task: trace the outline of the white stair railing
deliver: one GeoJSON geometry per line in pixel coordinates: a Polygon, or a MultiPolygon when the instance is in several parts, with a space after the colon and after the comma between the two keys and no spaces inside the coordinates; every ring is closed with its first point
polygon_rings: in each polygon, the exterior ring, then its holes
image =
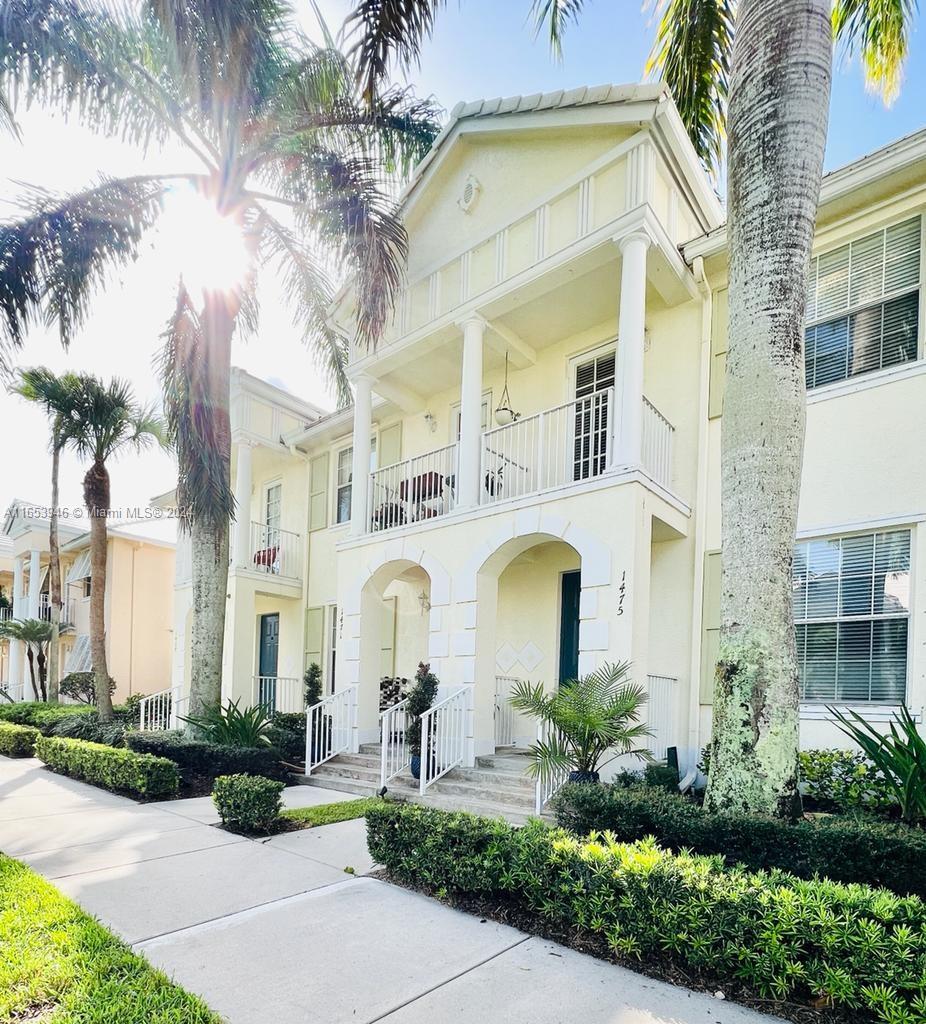
{"type": "Polygon", "coordinates": [[[359,685],[354,684],[340,690],[308,709],[307,716],[305,774],[309,776],[314,769],[341,753],[356,752],[359,748],[357,741],[357,717],[359,685]]]}
{"type": "Polygon", "coordinates": [[[255,676],[253,684],[253,703],[264,706],[269,712],[294,713],[304,710],[304,693],[302,680],[295,677],[265,676],[255,676]]]}
{"type": "Polygon", "coordinates": [[[521,681],[516,677],[510,676],[496,676],[495,705],[495,747],[509,747],[514,746],[515,738],[514,733],[515,713],[510,701],[512,688],[521,681]]]}
{"type": "MultiPolygon", "coordinates": [[[[549,800],[555,793],[568,779],[569,770],[561,769],[543,778],[537,777],[535,788],[535,814],[540,815],[549,800]]],[[[555,727],[543,720],[539,720],[537,730],[537,743],[547,743],[555,735],[555,727]]]]}
{"type": "Polygon", "coordinates": [[[649,727],[653,734],[650,740],[650,747],[657,760],[665,759],[668,747],[674,738],[678,680],[674,677],[652,674],[647,676],[648,690],[647,719],[649,727]]]}
{"type": "Polygon", "coordinates": [[[465,688],[460,688],[445,699],[434,705],[421,716],[421,739],[420,794],[424,795],[428,787],[452,769],[461,765],[465,759],[467,708],[465,688]]]}
{"type": "Polygon", "coordinates": [[[180,687],[176,686],[144,697],[139,706],[139,731],[161,731],[178,728],[181,699],[180,687]]]}
{"type": "Polygon", "coordinates": [[[381,787],[385,787],[387,783],[410,765],[410,753],[407,735],[410,722],[406,699],[383,711],[380,716],[381,728],[381,787]]]}

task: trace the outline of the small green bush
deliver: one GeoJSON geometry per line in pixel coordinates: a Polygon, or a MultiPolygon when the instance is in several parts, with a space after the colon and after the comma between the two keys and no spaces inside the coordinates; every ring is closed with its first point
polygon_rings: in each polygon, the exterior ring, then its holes
{"type": "Polygon", "coordinates": [[[126,747],[136,752],[167,758],[177,764],[184,782],[188,784],[198,779],[214,779],[220,775],[245,774],[262,776],[274,779],[284,779],[285,775],[275,751],[269,747],[247,748],[228,746],[190,739],[179,731],[140,732],[136,731],[125,734],[126,747]]]}
{"type": "Polygon", "coordinates": [[[46,736],[60,719],[74,715],[91,714],[95,711],[92,707],[81,705],[50,704],[38,701],[10,704],[0,704],[0,720],[20,725],[27,725],[37,728],[46,736]]]}
{"type": "Polygon", "coordinates": [[[503,897],[536,916],[537,922],[555,926],[570,934],[600,938],[621,958],[659,959],[744,987],[757,998],[866,1010],[883,1022],[922,1022],[926,1017],[926,905],[916,897],[902,898],[879,889],[820,880],[802,880],[784,873],[725,869],[721,858],[664,851],[651,838],[624,845],[608,834],[581,839],[535,820],[519,830],[503,822],[413,805],[382,803],[367,811],[369,852],[400,880],[439,892],[463,892],[503,897]]]}
{"type": "Polygon", "coordinates": [[[272,830],[279,819],[282,808],[282,798],[283,784],[263,777],[243,774],[216,777],[213,788],[212,797],[223,824],[236,831],[265,834],[272,830]]]}
{"type": "Polygon", "coordinates": [[[48,735],[79,739],[114,747],[123,747],[126,728],[125,722],[115,717],[111,722],[101,722],[98,713],[91,709],[88,713],[82,714],[62,716],[55,721],[47,731],[48,735]]]}
{"type": "MultiPolygon", "coordinates": [[[[70,698],[88,705],[94,705],[96,701],[95,676],[94,672],[73,672],[67,674],[61,681],[59,685],[59,695],[70,698]]],[[[115,693],[117,683],[110,678],[109,689],[110,697],[115,693]]]]}
{"type": "Polygon", "coordinates": [[[633,841],[652,835],[660,844],[674,850],[690,849],[698,853],[724,855],[729,863],[741,863],[752,869],[778,868],[807,879],[819,874],[836,881],[864,883],[888,888],[900,894],[915,894],[926,898],[926,832],[899,824],[838,816],[787,824],[779,820],[739,814],[712,815],[691,801],[661,789],[612,785],[565,785],[554,797],[551,803],[559,825],[582,837],[593,831],[610,831],[619,841],[633,841]]]}
{"type": "Polygon", "coordinates": [[[0,722],[0,754],[10,757],[30,757],[34,756],[35,742],[41,735],[35,727],[17,725],[6,722],[0,722]]]}
{"type": "Polygon", "coordinates": [[[306,713],[290,713],[274,712],[267,736],[272,747],[276,749],[283,760],[291,762],[304,760],[306,745],[306,713]]]}
{"type": "Polygon", "coordinates": [[[809,809],[838,812],[865,811],[875,813],[883,813],[896,806],[890,787],[883,775],[861,751],[834,748],[805,750],[800,752],[800,774],[805,805],[809,809]]]}
{"type": "Polygon", "coordinates": [[[167,798],[175,795],[179,787],[180,775],[176,764],[168,759],[75,739],[42,736],[35,743],[35,755],[54,771],[76,778],[112,791],[151,798],[167,798]]]}

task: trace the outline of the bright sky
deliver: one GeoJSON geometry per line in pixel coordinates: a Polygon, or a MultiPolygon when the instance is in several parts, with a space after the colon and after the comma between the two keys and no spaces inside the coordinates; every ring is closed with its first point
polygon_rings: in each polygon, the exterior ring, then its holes
{"type": "MultiPolygon", "coordinates": [[[[459,0],[440,13],[435,38],[426,46],[421,68],[413,71],[409,79],[420,95],[433,94],[448,111],[458,101],[640,79],[654,30],[652,10],[641,10],[637,0],[590,0],[580,24],[569,31],[563,64],[553,63],[544,39],[534,41],[526,21],[529,0],[459,0]]],[[[44,364],[59,370],[70,368],[129,378],[142,402],[159,401],[159,385],[152,365],[175,293],[176,271],[172,261],[177,242],[160,233],[137,264],[112,278],[97,299],[89,322],[66,354],[52,333],[36,329],[17,358],[21,366],[44,364]]],[[[92,182],[98,175],[192,169],[187,157],[172,151],[142,154],[117,141],[98,138],[76,125],[34,109],[21,115],[24,143],[0,138],[0,217],[8,216],[21,181],[57,190],[72,190],[92,182]]],[[[926,92],[926,54],[922,29],[914,35],[902,96],[888,109],[865,89],[857,63],[837,60],[826,167],[834,168],[923,126],[922,99],[926,92]]],[[[261,283],[261,328],[258,338],[235,341],[234,363],[313,402],[332,404],[272,281],[261,283]]],[[[47,430],[43,415],[16,398],[0,392],[0,423],[3,427],[3,471],[0,477],[0,511],[16,496],[43,503],[49,499],[47,430]]],[[[176,471],[164,453],[151,452],[112,464],[113,506],[145,504],[154,495],[172,487],[176,471]]],[[[62,504],[80,504],[82,468],[70,454],[62,465],[62,504]]],[[[349,0],[320,0],[330,27],[337,29],[350,6],[349,0]]],[[[306,28],[314,35],[309,0],[294,0],[306,8],[306,28]]]]}

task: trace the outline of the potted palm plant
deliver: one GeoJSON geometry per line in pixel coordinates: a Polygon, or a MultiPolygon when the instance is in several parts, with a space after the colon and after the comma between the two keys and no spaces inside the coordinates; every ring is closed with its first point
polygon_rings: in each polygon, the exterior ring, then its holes
{"type": "Polygon", "coordinates": [[[416,780],[420,778],[422,747],[422,731],[421,716],[432,707],[439,688],[439,680],[430,670],[429,664],[419,663],[414,682],[407,699],[407,711],[410,721],[407,732],[410,757],[410,772],[416,780]]]}
{"type": "Polygon", "coordinates": [[[596,671],[578,679],[565,681],[555,693],[546,694],[542,683],[519,682],[512,691],[510,702],[514,709],[538,719],[546,725],[545,736],[529,748],[530,764],[527,772],[545,781],[569,772],[569,782],[598,782],[602,767],[621,756],[628,755],[647,762],[653,759],[650,751],[638,743],[653,734],[637,717],[647,698],[645,689],[629,681],[630,662],[606,664],[596,671]]]}

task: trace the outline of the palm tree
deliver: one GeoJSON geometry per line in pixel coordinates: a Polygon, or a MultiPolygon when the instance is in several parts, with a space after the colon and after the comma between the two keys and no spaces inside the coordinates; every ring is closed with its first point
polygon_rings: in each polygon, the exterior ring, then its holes
{"type": "Polygon", "coordinates": [[[67,378],[59,377],[44,367],[21,370],[13,390],[27,400],[43,407],[50,421],[50,443],[52,458],[51,487],[51,506],[49,530],[49,577],[51,624],[48,664],[48,700],[58,702],[58,686],[60,677],[59,656],[59,640],[62,604],[61,572],[58,529],[59,475],[60,452],[64,442],[62,418],[69,409],[69,397],[67,378]]]}
{"type": "Polygon", "coordinates": [[[82,458],[91,462],[83,481],[83,494],[90,525],[90,647],[97,707],[102,721],[111,720],[113,714],[106,654],[105,615],[105,595],[108,537],[107,521],[111,510],[109,460],[128,450],[140,451],[154,442],[166,444],[166,426],[151,411],[136,404],[129,383],[115,379],[107,385],[93,375],[67,373],[59,380],[67,405],[58,410],[62,445],[71,448],[82,458]]]}
{"type": "Polygon", "coordinates": [[[46,654],[51,638],[51,627],[48,622],[38,619],[26,619],[22,620],[9,620],[0,622],[0,637],[18,641],[25,645],[32,687],[35,700],[47,701],[48,697],[46,682],[46,654]],[[38,679],[35,673],[38,669],[38,679]]]}
{"type": "MultiPolygon", "coordinates": [[[[834,32],[850,48],[859,48],[869,82],[890,97],[896,91],[916,4],[905,0],[836,0],[831,9],[827,0],[665,0],[649,68],[663,74],[672,89],[695,148],[708,166],[717,167],[729,114],[728,172],[729,328],[721,478],[723,510],[721,636],[713,706],[712,762],[706,801],[710,808],[792,816],[799,809],[798,772],[799,687],[795,657],[791,573],[805,429],[803,330],[806,280],[825,149],[834,32]]],[[[352,16],[358,77],[371,97],[391,58],[409,65],[432,26],[439,0],[361,1],[352,16]]],[[[555,49],[568,22],[579,16],[584,0],[532,0],[536,25],[548,24],[555,49]]]]}
{"type": "Polygon", "coordinates": [[[31,322],[54,322],[65,344],[86,318],[93,296],[108,272],[136,258],[143,237],[163,210],[165,196],[189,189],[209,215],[197,219],[227,247],[247,249],[242,282],[210,282],[200,291],[182,280],[167,330],[163,366],[169,435],[179,457],[178,500],[192,535],[194,606],[190,712],[196,714],[219,701],[228,569],[228,529],[235,508],[230,488],[229,376],[231,340],[236,329],[255,328],[257,313],[251,271],[264,266],[284,285],[298,322],[342,398],[347,398],[346,339],[329,323],[330,273],[354,273],[359,345],[373,345],[388,319],[406,255],[406,237],[390,195],[395,177],[425,153],[438,130],[433,106],[397,89],[360,104],[348,63],[329,41],[322,48],[305,39],[292,23],[286,0],[151,0],[105,9],[84,0],[0,0],[0,87],[10,96],[71,112],[102,134],[128,139],[142,147],[169,140],[184,147],[195,170],[104,180],[76,195],[58,196],[34,188],[23,197],[27,215],[0,227],[0,329],[9,347],[19,347],[31,322]]]}

